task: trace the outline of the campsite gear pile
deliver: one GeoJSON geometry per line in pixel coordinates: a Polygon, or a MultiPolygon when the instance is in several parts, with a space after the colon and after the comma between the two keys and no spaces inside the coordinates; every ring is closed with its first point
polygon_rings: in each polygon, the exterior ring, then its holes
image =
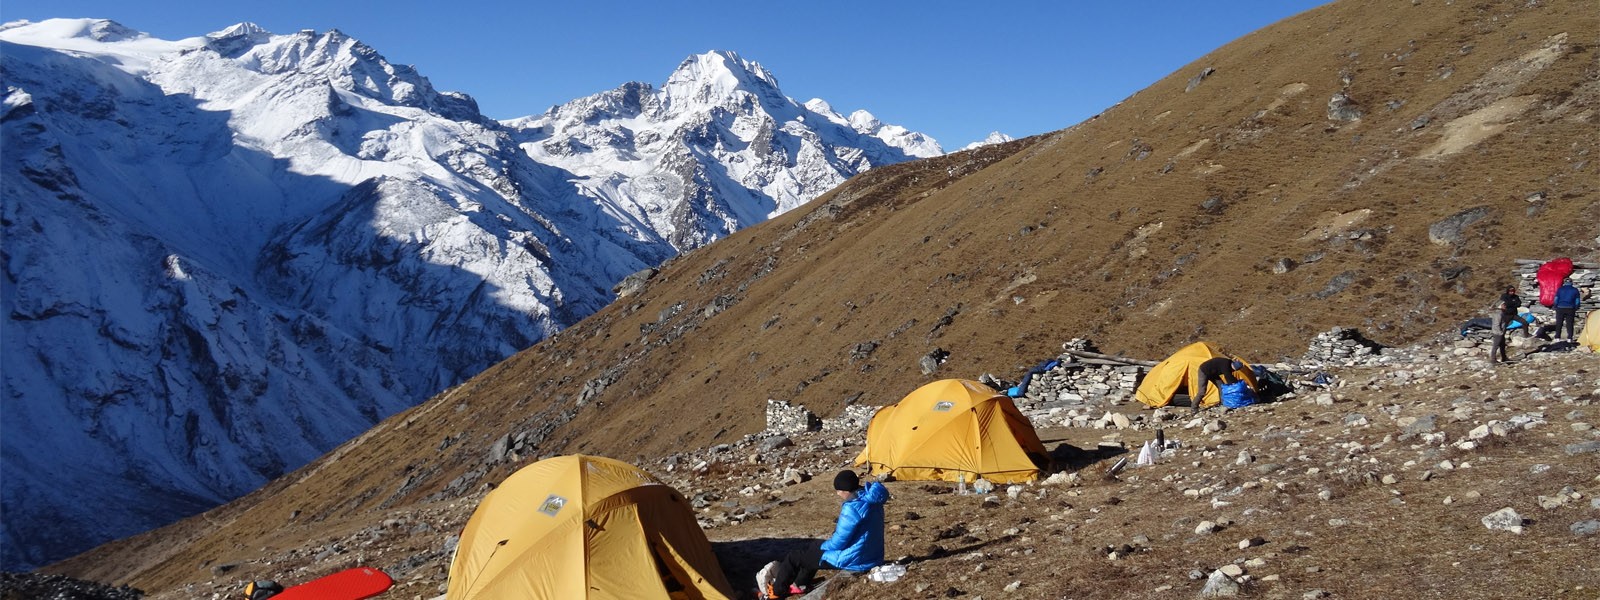
{"type": "MultiPolygon", "coordinates": [[[[1553,340],[1556,334],[1553,330],[1555,317],[1552,306],[1563,279],[1567,279],[1581,291],[1581,301],[1576,312],[1578,325],[1583,333],[1579,335],[1578,344],[1593,350],[1600,350],[1600,320],[1593,317],[1600,312],[1600,299],[1596,295],[1600,290],[1600,264],[1574,262],[1566,258],[1558,258],[1550,261],[1518,260],[1517,280],[1520,296],[1538,299],[1524,305],[1507,325],[1508,343],[1513,346],[1527,345],[1518,338],[1536,337],[1540,342],[1553,340]],[[1583,341],[1585,335],[1593,336],[1588,344],[1583,341]]],[[[1456,355],[1465,355],[1488,351],[1492,322],[1488,316],[1478,316],[1462,322],[1458,329],[1461,340],[1454,344],[1456,355]]]]}
{"type": "Polygon", "coordinates": [[[1543,323],[1553,323],[1552,307],[1556,289],[1560,286],[1563,275],[1582,292],[1582,300],[1577,311],[1577,322],[1581,326],[1587,322],[1587,316],[1600,309],[1600,263],[1578,262],[1563,257],[1547,261],[1524,259],[1516,260],[1517,269],[1516,274],[1519,290],[1523,297],[1538,300],[1528,302],[1528,308],[1543,323]]]}

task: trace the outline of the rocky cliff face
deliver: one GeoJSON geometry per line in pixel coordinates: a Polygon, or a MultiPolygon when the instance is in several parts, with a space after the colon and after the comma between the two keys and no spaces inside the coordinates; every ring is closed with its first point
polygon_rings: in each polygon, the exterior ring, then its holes
{"type": "Polygon", "coordinates": [[[606,306],[621,278],[804,202],[860,170],[909,158],[936,145],[911,152],[799,108],[781,94],[770,74],[725,52],[691,58],[660,92],[640,83],[572,103],[535,120],[504,125],[483,117],[469,96],[435,90],[426,78],[338,31],[274,35],[248,23],[180,42],[158,40],[108,21],[56,20],[0,26],[3,113],[4,341],[4,567],[25,568],[216,505],[302,464],[387,417],[606,306]]]}

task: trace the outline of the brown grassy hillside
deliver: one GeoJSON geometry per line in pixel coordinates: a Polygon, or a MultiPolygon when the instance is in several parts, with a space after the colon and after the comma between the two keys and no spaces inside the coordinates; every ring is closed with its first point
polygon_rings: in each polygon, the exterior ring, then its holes
{"type": "Polygon", "coordinates": [[[1389,345],[1427,339],[1482,310],[1516,258],[1595,257],[1600,238],[1600,13],[1590,1],[1342,0],[1261,30],[1211,53],[1088,121],[1055,133],[964,153],[873,170],[809,205],[667,263],[641,292],[405,413],[249,497],[171,527],[102,547],[52,570],[159,590],[231,576],[213,566],[241,562],[370,526],[396,513],[461,502],[539,455],[586,452],[634,461],[737,439],[761,429],[766,399],[790,400],[827,416],[848,403],[888,404],[928,380],[990,372],[1010,379],[1072,337],[1090,337],[1104,350],[1153,359],[1200,338],[1257,361],[1293,358],[1316,332],[1344,324],[1389,345]],[[521,440],[522,454],[491,463],[491,448],[508,434],[521,440]],[[918,360],[936,349],[950,354],[936,372],[924,375],[918,360]]]}

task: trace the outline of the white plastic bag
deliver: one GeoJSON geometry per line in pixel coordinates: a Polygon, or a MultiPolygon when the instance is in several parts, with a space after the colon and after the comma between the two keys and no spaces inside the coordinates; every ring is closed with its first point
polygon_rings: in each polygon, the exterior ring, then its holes
{"type": "Polygon", "coordinates": [[[1137,458],[1137,464],[1142,466],[1153,465],[1155,461],[1155,453],[1152,442],[1147,441],[1143,446],[1137,458]]]}
{"type": "Polygon", "coordinates": [[[772,588],[775,578],[776,570],[779,564],[776,560],[768,563],[759,570],[756,576],[757,592],[757,598],[765,598],[773,591],[772,588]]]}
{"type": "Polygon", "coordinates": [[[869,573],[869,579],[875,582],[894,582],[901,578],[906,572],[906,566],[895,563],[888,563],[873,568],[869,573]]]}

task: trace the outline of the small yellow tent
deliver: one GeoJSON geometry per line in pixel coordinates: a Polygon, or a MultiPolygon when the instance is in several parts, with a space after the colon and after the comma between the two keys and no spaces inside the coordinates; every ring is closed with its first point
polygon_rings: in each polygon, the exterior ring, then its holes
{"type": "Polygon", "coordinates": [[[688,504],[677,491],[629,464],[603,457],[572,455],[543,460],[518,470],[484,498],[466,525],[449,570],[447,600],[600,599],[730,599],[734,594],[688,504]]]}
{"type": "Polygon", "coordinates": [[[1042,466],[1048,465],[1049,456],[1030,422],[1018,410],[1010,398],[985,384],[974,381],[950,379],[923,385],[896,404],[880,408],[868,426],[866,446],[855,461],[856,465],[868,464],[873,475],[891,474],[901,480],[975,481],[979,477],[998,483],[1018,483],[1036,479],[1042,466]]]}
{"type": "Polygon", "coordinates": [[[1600,352],[1600,310],[1596,310],[1589,313],[1580,334],[1577,339],[1579,344],[1585,346],[1594,351],[1600,352]]]}
{"type": "MultiPolygon", "coordinates": [[[[1188,393],[1199,388],[1200,381],[1199,366],[1211,358],[1227,356],[1210,343],[1201,341],[1186,346],[1153,367],[1145,376],[1136,393],[1137,400],[1153,408],[1166,407],[1177,393],[1188,393]]],[[[1234,372],[1234,377],[1242,379],[1255,391],[1259,388],[1249,363],[1245,362],[1244,368],[1234,372]]],[[[1220,390],[1215,386],[1208,386],[1205,396],[1200,402],[1201,407],[1217,406],[1221,400],[1220,390]]]]}

